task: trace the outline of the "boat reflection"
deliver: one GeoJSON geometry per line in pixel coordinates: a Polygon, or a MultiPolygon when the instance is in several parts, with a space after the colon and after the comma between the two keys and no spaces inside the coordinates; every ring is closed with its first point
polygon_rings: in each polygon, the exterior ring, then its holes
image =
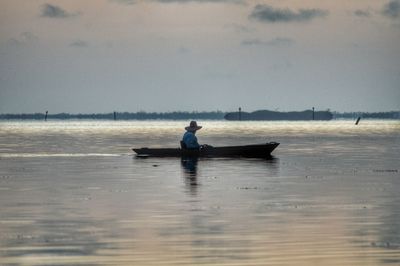
{"type": "Polygon", "coordinates": [[[198,183],[197,175],[198,165],[198,157],[182,157],[181,160],[181,164],[183,169],[185,181],[185,184],[189,191],[191,195],[196,195],[197,191],[198,183]]]}

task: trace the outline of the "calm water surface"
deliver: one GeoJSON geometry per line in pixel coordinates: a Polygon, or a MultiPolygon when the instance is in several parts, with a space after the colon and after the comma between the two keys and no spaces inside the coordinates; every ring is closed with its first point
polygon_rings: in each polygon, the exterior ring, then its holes
{"type": "Polygon", "coordinates": [[[0,265],[282,265],[400,265],[400,121],[362,120],[357,127],[353,121],[308,122],[249,122],[199,121],[204,128],[197,133],[200,142],[216,146],[263,143],[269,141],[281,142],[272,160],[248,159],[201,159],[197,161],[182,161],[176,158],[158,158],[138,159],[133,156],[132,147],[177,147],[187,121],[158,121],[130,122],[98,121],[0,122],[0,265]]]}

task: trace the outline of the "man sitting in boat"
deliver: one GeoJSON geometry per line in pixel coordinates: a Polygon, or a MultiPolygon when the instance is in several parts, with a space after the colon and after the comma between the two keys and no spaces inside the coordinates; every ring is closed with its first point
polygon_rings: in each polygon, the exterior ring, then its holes
{"type": "Polygon", "coordinates": [[[201,147],[201,145],[199,145],[197,138],[195,135],[196,131],[202,128],[202,126],[198,126],[196,121],[191,121],[189,126],[187,127],[185,127],[186,132],[185,133],[183,136],[181,143],[181,147],[185,149],[200,149],[201,147]]]}

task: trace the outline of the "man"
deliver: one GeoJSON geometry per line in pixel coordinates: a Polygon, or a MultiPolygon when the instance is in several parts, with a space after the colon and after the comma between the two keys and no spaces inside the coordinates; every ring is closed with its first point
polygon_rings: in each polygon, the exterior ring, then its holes
{"type": "Polygon", "coordinates": [[[202,126],[198,126],[196,121],[191,121],[189,126],[184,128],[186,131],[182,138],[183,148],[190,149],[200,149],[200,145],[199,144],[196,136],[195,135],[196,131],[202,128],[202,126]]]}

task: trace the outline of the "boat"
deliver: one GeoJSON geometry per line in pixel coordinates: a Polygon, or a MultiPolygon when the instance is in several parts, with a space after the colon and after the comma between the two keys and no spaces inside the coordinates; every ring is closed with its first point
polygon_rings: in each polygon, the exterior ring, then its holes
{"type": "Polygon", "coordinates": [[[259,158],[267,158],[271,157],[271,152],[280,144],[276,142],[269,142],[264,144],[247,145],[237,146],[231,146],[215,147],[206,145],[199,149],[170,148],[133,148],[138,157],[236,157],[259,158]]]}

